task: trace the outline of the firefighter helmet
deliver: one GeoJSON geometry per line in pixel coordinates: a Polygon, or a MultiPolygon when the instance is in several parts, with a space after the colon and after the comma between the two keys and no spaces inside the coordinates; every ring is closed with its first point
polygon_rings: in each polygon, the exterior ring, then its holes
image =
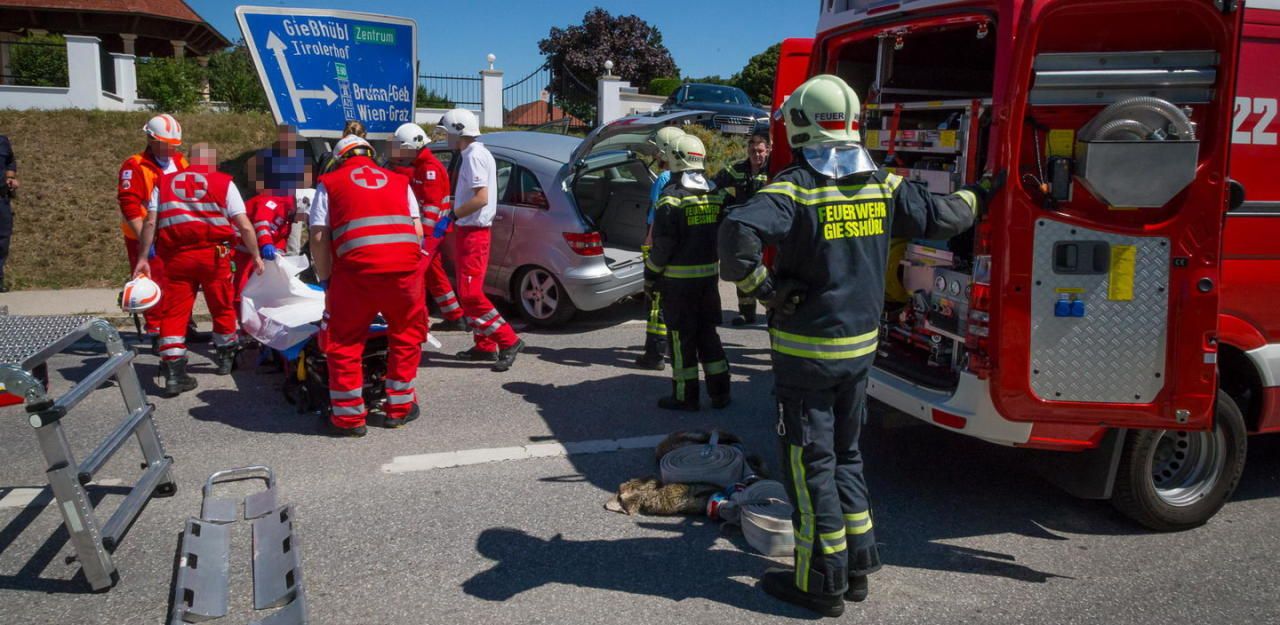
{"type": "Polygon", "coordinates": [[[154,307],[159,301],[161,297],[161,290],[157,283],[145,275],[139,275],[125,284],[121,295],[120,306],[127,313],[141,313],[154,307]]]}
{"type": "Polygon", "coordinates": [[[438,126],[446,131],[449,135],[467,137],[477,137],[481,136],[479,121],[475,113],[467,109],[456,108],[447,112],[442,116],[438,126]]]}
{"type": "Polygon", "coordinates": [[[668,157],[668,164],[673,173],[689,171],[700,171],[705,169],[705,148],[703,142],[697,136],[686,134],[672,141],[668,157]]]}
{"type": "Polygon", "coordinates": [[[182,145],[182,128],[178,121],[170,114],[161,114],[151,117],[143,128],[144,133],[152,139],[175,146],[182,145]]]}
{"type": "Polygon", "coordinates": [[[684,130],[675,126],[666,126],[656,131],[649,141],[651,145],[655,146],[657,159],[665,161],[668,160],[668,155],[674,141],[686,134],[684,130]]]}
{"type": "Polygon", "coordinates": [[[343,159],[354,156],[373,156],[374,152],[373,148],[365,139],[355,135],[349,135],[338,141],[334,148],[333,153],[334,158],[339,159],[343,159]]]}
{"type": "Polygon", "coordinates": [[[427,135],[424,129],[417,124],[410,122],[399,126],[394,134],[396,140],[402,148],[417,150],[421,150],[427,144],[427,135]]]}
{"type": "Polygon", "coordinates": [[[845,81],[834,75],[824,74],[813,77],[798,87],[784,103],[779,111],[785,124],[788,141],[792,148],[801,148],[813,145],[838,142],[849,143],[860,143],[859,122],[861,108],[858,96],[845,81]]]}

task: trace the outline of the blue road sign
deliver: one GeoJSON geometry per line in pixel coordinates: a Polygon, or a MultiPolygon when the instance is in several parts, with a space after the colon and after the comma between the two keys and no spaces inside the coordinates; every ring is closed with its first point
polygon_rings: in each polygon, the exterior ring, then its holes
{"type": "Polygon", "coordinates": [[[370,138],[388,138],[400,124],[414,120],[417,47],[416,24],[412,19],[336,10],[239,6],[236,15],[277,122],[295,125],[303,136],[338,138],[347,119],[363,121],[370,138]]]}

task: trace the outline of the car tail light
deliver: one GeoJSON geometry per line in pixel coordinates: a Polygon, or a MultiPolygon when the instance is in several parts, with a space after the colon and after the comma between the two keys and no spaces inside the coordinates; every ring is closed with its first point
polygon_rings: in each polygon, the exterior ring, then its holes
{"type": "Polygon", "coordinates": [[[568,232],[564,232],[563,236],[569,246],[576,254],[584,256],[596,256],[603,255],[604,251],[602,238],[599,232],[576,233],[568,232]]]}
{"type": "Polygon", "coordinates": [[[966,346],[969,353],[967,368],[981,379],[985,379],[990,371],[989,347],[990,327],[990,285],[991,257],[987,255],[975,257],[974,283],[971,288],[967,329],[966,346]]]}

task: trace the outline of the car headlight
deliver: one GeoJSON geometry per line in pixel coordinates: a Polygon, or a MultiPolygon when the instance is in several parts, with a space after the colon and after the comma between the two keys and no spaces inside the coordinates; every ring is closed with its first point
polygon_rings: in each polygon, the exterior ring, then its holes
{"type": "Polygon", "coordinates": [[[770,120],[770,116],[766,114],[762,116],[757,116],[755,119],[757,123],[768,123],[770,120]]]}

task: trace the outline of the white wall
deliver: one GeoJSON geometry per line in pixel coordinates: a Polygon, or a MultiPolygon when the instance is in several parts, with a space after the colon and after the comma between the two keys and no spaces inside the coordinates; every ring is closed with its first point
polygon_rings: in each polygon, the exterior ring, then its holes
{"type": "Polygon", "coordinates": [[[136,95],[136,75],[134,55],[112,54],[112,68],[116,76],[116,93],[103,92],[100,47],[102,42],[97,37],[74,35],[66,35],[68,74],[69,87],[41,87],[0,85],[0,108],[24,110],[30,109],[45,110],[67,109],[138,110],[146,107],[139,104],[136,95]]]}

